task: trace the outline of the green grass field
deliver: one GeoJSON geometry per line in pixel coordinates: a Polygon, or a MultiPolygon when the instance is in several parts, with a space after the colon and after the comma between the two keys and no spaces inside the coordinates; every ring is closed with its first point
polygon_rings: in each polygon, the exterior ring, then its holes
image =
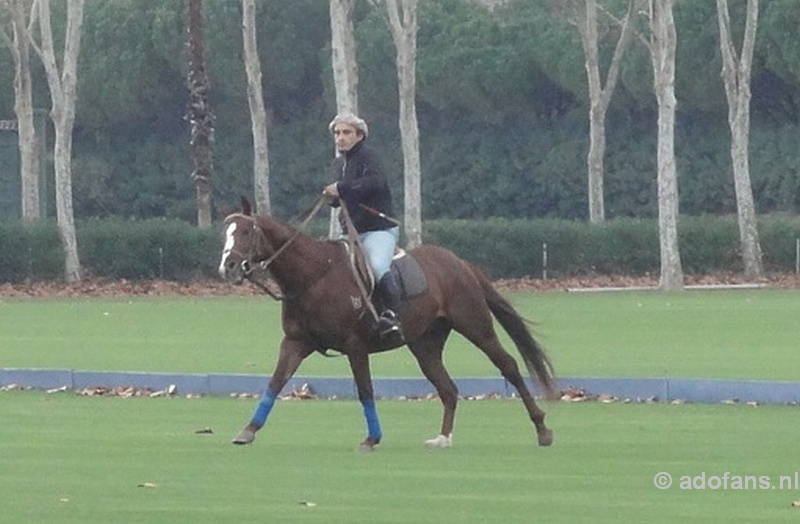
{"type": "MultiPolygon", "coordinates": [[[[560,376],[583,376],[674,377],[800,380],[800,319],[800,291],[756,290],[670,293],[646,292],[602,293],[514,293],[509,296],[522,315],[535,321],[537,337],[545,344],[560,376]]],[[[281,335],[279,305],[265,298],[58,299],[5,299],[0,299],[0,366],[120,371],[152,371],[190,373],[271,373],[281,335]]],[[[446,360],[453,375],[459,377],[497,376],[487,358],[456,334],[449,339],[446,360]]],[[[406,349],[374,356],[373,374],[385,377],[420,376],[415,362],[406,349]]],[[[315,376],[345,376],[350,374],[345,360],[310,357],[298,373],[315,376]]],[[[505,339],[511,354],[517,353],[505,339]]]]}
{"type": "MultiPolygon", "coordinates": [[[[360,407],[353,401],[280,402],[253,446],[235,447],[228,442],[252,413],[254,402],[220,398],[123,399],[78,397],[70,393],[0,392],[0,522],[238,523],[255,522],[328,523],[641,522],[797,522],[800,512],[790,504],[800,498],[800,486],[779,485],[780,476],[793,477],[800,467],[796,458],[797,408],[786,406],[660,405],[581,403],[544,403],[556,440],[552,448],[539,448],[519,400],[460,402],[453,449],[435,452],[424,449],[421,442],[437,433],[441,410],[438,402],[381,401],[378,405],[386,438],[375,454],[354,451],[365,430],[360,407]],[[674,476],[671,489],[656,489],[653,477],[661,471],[674,476]],[[700,480],[707,477],[706,489],[682,490],[680,484],[700,480]],[[746,489],[733,489],[735,477],[754,477],[746,489]],[[763,490],[754,478],[764,476],[771,482],[763,490]],[[209,426],[213,434],[194,434],[209,426]],[[727,477],[730,490],[717,484],[727,477]]],[[[509,295],[523,315],[537,321],[536,330],[563,376],[649,376],[799,380],[800,292],[776,291],[581,294],[545,293],[509,295]]],[[[58,300],[0,299],[0,366],[200,373],[270,373],[280,335],[278,305],[266,299],[235,298],[177,299],[58,300]]],[[[448,364],[455,377],[497,375],[479,352],[455,335],[449,343],[448,364]]],[[[376,376],[420,376],[408,353],[403,350],[375,356],[373,366],[376,376]]],[[[299,371],[306,375],[348,376],[346,361],[312,356],[299,371]]]]}
{"type": "Polygon", "coordinates": [[[386,439],[375,453],[365,454],[355,451],[364,429],[358,404],[351,401],[281,401],[254,446],[240,447],[229,444],[229,439],[251,412],[252,403],[224,398],[194,399],[172,398],[150,399],[85,398],[66,393],[0,392],[0,505],[3,522],[214,523],[284,522],[301,523],[429,523],[544,522],[553,523],[796,522],[799,510],[790,506],[800,495],[795,485],[779,484],[780,476],[793,476],[800,466],[796,460],[797,408],[782,406],[738,406],[553,403],[546,405],[557,442],[550,448],[539,448],[519,400],[462,401],[452,450],[429,451],[421,443],[435,434],[441,410],[437,402],[384,401],[379,404],[386,439]],[[732,489],[735,476],[768,476],[775,488],[732,489]],[[654,476],[661,471],[673,475],[673,487],[662,491],[654,486],[654,476]],[[705,489],[681,490],[681,476],[700,479],[705,474],[705,489]],[[731,483],[724,490],[719,480],[727,473],[731,483]],[[197,429],[211,427],[214,434],[194,434],[197,429]]]}

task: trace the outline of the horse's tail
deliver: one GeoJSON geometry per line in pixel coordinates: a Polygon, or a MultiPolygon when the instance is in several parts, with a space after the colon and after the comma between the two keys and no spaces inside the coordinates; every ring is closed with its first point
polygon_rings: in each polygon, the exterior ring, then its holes
{"type": "Polygon", "coordinates": [[[470,264],[470,268],[479,282],[490,310],[495,317],[514,342],[526,366],[531,377],[536,379],[544,389],[548,398],[553,398],[556,392],[555,375],[553,366],[545,351],[535,339],[528,328],[526,319],[520,316],[513,306],[497,291],[483,272],[478,268],[470,264]]]}

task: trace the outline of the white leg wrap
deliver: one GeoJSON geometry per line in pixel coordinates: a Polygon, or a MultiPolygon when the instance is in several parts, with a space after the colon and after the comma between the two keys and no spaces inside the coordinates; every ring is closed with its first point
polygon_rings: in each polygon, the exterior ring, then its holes
{"type": "Polygon", "coordinates": [[[425,447],[433,449],[439,449],[450,448],[452,445],[452,434],[447,436],[439,434],[436,438],[425,441],[425,447]]]}

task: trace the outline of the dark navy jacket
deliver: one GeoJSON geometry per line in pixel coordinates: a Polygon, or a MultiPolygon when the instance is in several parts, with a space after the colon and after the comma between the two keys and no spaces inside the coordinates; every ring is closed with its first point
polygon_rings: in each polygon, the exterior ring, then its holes
{"type": "MultiPolygon", "coordinates": [[[[392,198],[380,158],[377,153],[362,140],[352,148],[334,160],[332,167],[340,198],[344,201],[357,233],[393,228],[394,224],[361,206],[363,205],[383,213],[388,216],[393,216],[392,198]]],[[[339,217],[343,230],[347,231],[343,216],[339,217]]]]}

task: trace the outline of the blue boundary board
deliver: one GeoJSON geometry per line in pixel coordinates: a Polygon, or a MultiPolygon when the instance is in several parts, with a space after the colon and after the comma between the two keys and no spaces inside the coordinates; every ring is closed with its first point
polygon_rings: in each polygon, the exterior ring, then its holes
{"type": "MultiPolygon", "coordinates": [[[[608,395],[624,399],[670,402],[676,400],[701,403],[716,403],[731,400],[775,404],[800,404],[800,382],[706,379],[674,378],[619,378],[559,377],[558,384],[560,389],[574,388],[592,395],[608,395]]],[[[177,394],[215,395],[258,394],[265,388],[268,375],[144,373],[134,372],[110,372],[55,369],[0,368],[0,386],[14,385],[44,390],[63,388],[74,390],[96,387],[134,387],[162,391],[174,386],[177,394]]],[[[356,398],[356,393],[352,378],[328,377],[294,376],[284,388],[283,395],[307,386],[318,398],[356,398]]],[[[375,393],[377,398],[424,397],[435,394],[434,388],[423,378],[373,378],[375,393]]],[[[502,378],[456,378],[461,397],[477,397],[487,395],[510,397],[515,395],[515,388],[502,378]]],[[[535,393],[542,394],[541,390],[534,388],[535,393]]]]}

